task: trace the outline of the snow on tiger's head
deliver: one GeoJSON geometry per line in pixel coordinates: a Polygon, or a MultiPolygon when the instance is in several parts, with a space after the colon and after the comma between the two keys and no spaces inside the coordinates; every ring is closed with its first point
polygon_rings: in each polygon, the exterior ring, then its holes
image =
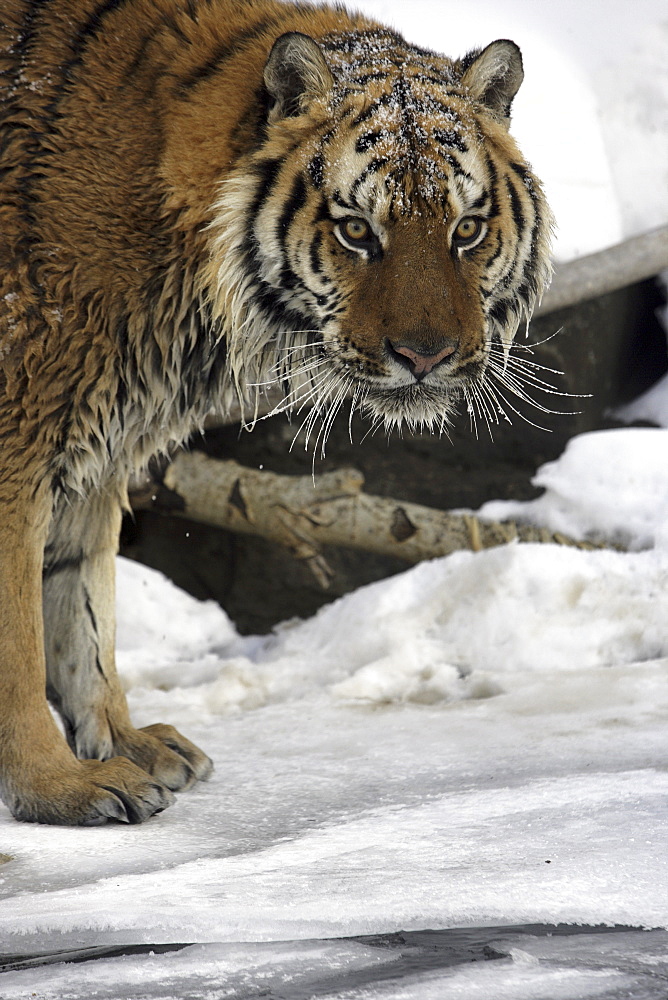
{"type": "Polygon", "coordinates": [[[224,186],[216,211],[212,257],[216,309],[224,324],[232,370],[242,395],[255,383],[276,381],[284,387],[287,405],[311,405],[329,424],[346,397],[375,421],[443,429],[461,399],[482,418],[496,399],[493,376],[515,391],[506,370],[507,353],[521,320],[527,321],[549,278],[550,213],[540,186],[508,132],[510,105],[523,77],[520,50],[510,41],[501,40],[456,62],[410,46],[392,31],[358,30],[315,39],[294,31],[277,39],[264,70],[270,105],[264,138],[224,186]]]}

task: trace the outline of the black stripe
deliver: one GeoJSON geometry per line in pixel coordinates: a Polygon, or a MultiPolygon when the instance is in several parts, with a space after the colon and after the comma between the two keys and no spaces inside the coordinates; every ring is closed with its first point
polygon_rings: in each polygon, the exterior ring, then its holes
{"type": "Polygon", "coordinates": [[[535,264],[537,257],[537,235],[539,230],[543,225],[543,220],[541,208],[541,203],[536,193],[534,183],[534,179],[529,170],[524,164],[515,162],[510,164],[510,168],[520,177],[529,196],[533,208],[534,216],[530,259],[532,264],[535,264]]]}
{"type": "MultiPolygon", "coordinates": [[[[357,76],[346,77],[346,80],[351,83],[363,86],[374,80],[380,80],[387,79],[387,71],[383,70],[384,71],[371,71],[365,74],[357,76]]],[[[349,93],[353,92],[351,89],[349,93]]]]}
{"type": "Polygon", "coordinates": [[[523,280],[518,290],[518,294],[524,294],[524,286],[528,285],[535,295],[538,288],[538,283],[535,274],[538,258],[538,233],[541,226],[541,221],[537,206],[535,203],[534,208],[536,216],[531,236],[531,241],[529,254],[524,266],[524,273],[523,280]]]}
{"type": "Polygon", "coordinates": [[[227,347],[225,339],[219,339],[213,351],[212,346],[214,341],[213,326],[210,306],[193,302],[183,320],[183,329],[187,334],[194,325],[196,335],[187,341],[188,345],[181,358],[179,403],[184,414],[190,410],[195,400],[210,399],[213,403],[213,395],[222,378],[227,358],[227,347]]]}
{"type": "MultiPolygon", "coordinates": [[[[523,163],[513,162],[509,166],[521,180],[531,202],[534,215],[529,253],[523,267],[523,275],[522,280],[517,290],[518,297],[527,298],[529,293],[534,297],[537,291],[538,284],[535,272],[538,262],[538,241],[539,233],[543,226],[543,219],[541,211],[541,204],[535,192],[533,178],[527,167],[523,163]]],[[[516,192],[517,201],[520,205],[520,211],[523,227],[529,224],[521,204],[521,199],[516,192]]],[[[509,189],[515,187],[507,180],[509,189]]],[[[513,213],[515,216],[515,208],[513,203],[513,213]]],[[[524,230],[518,226],[520,233],[524,230]]]]}
{"type": "MultiPolygon", "coordinates": [[[[371,56],[378,53],[381,45],[389,47],[394,46],[406,47],[406,43],[401,35],[388,29],[362,31],[353,29],[349,32],[336,34],[322,40],[321,46],[325,51],[345,53],[352,55],[371,56]]],[[[415,53],[428,55],[431,54],[415,47],[415,53]]]]}
{"type": "MultiPolygon", "coordinates": [[[[184,46],[192,46],[192,41],[180,26],[175,16],[164,15],[155,29],[151,27],[145,34],[134,57],[125,70],[125,76],[128,81],[132,80],[143,64],[148,50],[152,43],[159,39],[158,32],[162,26],[168,31],[184,46]]],[[[164,70],[166,63],[160,68],[164,70]]]]}
{"type": "Polygon", "coordinates": [[[484,191],[470,206],[471,210],[483,208],[489,199],[488,192],[484,191]]]}
{"type": "Polygon", "coordinates": [[[351,127],[356,128],[373,118],[382,107],[394,106],[394,98],[392,94],[384,94],[364,111],[359,114],[353,121],[351,127]]]}
{"type": "Polygon", "coordinates": [[[512,170],[520,176],[522,180],[526,183],[529,178],[529,173],[528,169],[524,164],[517,162],[511,162],[509,165],[512,170]]]}
{"type": "Polygon", "coordinates": [[[486,268],[489,268],[497,260],[501,253],[503,248],[503,240],[500,232],[497,231],[496,238],[496,248],[492,254],[485,263],[486,268]]]}
{"type": "Polygon", "coordinates": [[[410,87],[401,78],[394,87],[401,107],[413,121],[419,114],[433,120],[438,114],[448,120],[452,120],[453,109],[450,105],[438,100],[431,95],[423,99],[412,93],[410,87]]]}
{"type": "Polygon", "coordinates": [[[285,204],[282,212],[279,218],[277,229],[277,234],[283,248],[285,250],[288,233],[297,212],[304,206],[307,196],[307,188],[303,177],[300,172],[294,179],[290,195],[285,204]]]}
{"type": "Polygon", "coordinates": [[[309,254],[312,271],[317,275],[321,275],[323,270],[323,266],[320,254],[320,249],[322,242],[322,234],[320,231],[316,231],[309,248],[309,254]]]}
{"type": "Polygon", "coordinates": [[[532,273],[527,273],[515,291],[515,295],[517,299],[527,303],[536,295],[537,289],[537,284],[535,278],[532,273]]]}
{"type": "MultiPolygon", "coordinates": [[[[281,290],[276,290],[260,277],[260,256],[256,239],[253,235],[252,226],[244,245],[244,253],[248,268],[256,276],[258,284],[253,294],[254,301],[267,317],[267,322],[274,324],[278,321],[303,327],[313,325],[313,317],[308,317],[297,307],[282,300],[280,292],[288,292],[297,287],[305,288],[302,282],[286,262],[281,269],[281,290]]],[[[277,225],[277,236],[284,254],[291,225],[295,215],[306,202],[308,190],[303,177],[300,173],[294,179],[291,194],[285,204],[277,225]]],[[[266,160],[263,164],[266,183],[262,185],[252,209],[252,219],[256,218],[272,191],[282,166],[282,161],[266,160]]]]}
{"type": "Polygon", "coordinates": [[[420,73],[420,74],[412,78],[418,81],[422,85],[429,85],[441,88],[446,88],[451,82],[452,84],[454,78],[452,74],[440,76],[436,76],[428,74],[424,74],[420,73]]]}
{"type": "Polygon", "coordinates": [[[249,43],[265,34],[270,28],[280,23],[281,18],[268,18],[257,25],[236,35],[233,40],[220,45],[208,59],[205,63],[197,67],[181,80],[177,89],[181,96],[187,96],[188,92],[205,80],[216,74],[225,62],[239,54],[249,43]]]}
{"type": "Polygon", "coordinates": [[[43,571],[43,579],[46,580],[62,572],[69,570],[78,570],[81,566],[85,559],[84,554],[80,552],[78,556],[66,558],[58,560],[53,563],[45,564],[43,571]]]}
{"type": "Polygon", "coordinates": [[[54,124],[58,121],[60,103],[68,94],[67,84],[72,82],[76,72],[83,63],[88,45],[91,40],[102,29],[104,20],[119,10],[127,3],[132,3],[134,0],[107,0],[98,5],[86,20],[72,32],[70,44],[71,57],[60,66],[63,82],[66,86],[61,86],[46,106],[45,111],[41,124],[41,132],[47,135],[54,131],[54,124]]]}
{"type": "Polygon", "coordinates": [[[370,175],[377,173],[391,162],[389,157],[379,157],[372,160],[364,169],[360,175],[355,181],[350,192],[350,197],[355,201],[357,193],[370,175]]]}
{"type": "Polygon", "coordinates": [[[317,153],[310,162],[307,169],[312,182],[317,191],[322,188],[324,181],[324,158],[322,153],[317,153]]]}
{"type": "MultiPolygon", "coordinates": [[[[42,3],[26,3],[23,10],[17,40],[14,45],[5,51],[8,66],[3,75],[12,81],[13,86],[5,96],[4,106],[0,108],[0,122],[4,122],[1,153],[5,159],[8,149],[10,162],[20,160],[29,166],[27,170],[14,172],[11,165],[7,173],[4,195],[6,202],[14,208],[20,225],[11,243],[12,253],[28,262],[32,260],[31,248],[37,241],[34,220],[32,186],[36,176],[35,166],[42,152],[40,145],[40,132],[31,119],[21,121],[25,114],[14,115],[14,98],[18,92],[22,65],[30,62],[32,50],[38,42],[41,15],[52,0],[42,0],[42,3]]],[[[33,260],[28,266],[28,273],[35,299],[44,300],[44,288],[37,272],[36,264],[33,260]]],[[[36,308],[29,307],[26,319],[35,321],[34,328],[42,324],[36,308]]]]}
{"type": "Polygon", "coordinates": [[[85,600],[85,609],[91,624],[96,641],[98,638],[98,628],[95,614],[92,605],[92,601],[89,593],[86,587],[82,587],[85,600]]]}
{"type": "Polygon", "coordinates": [[[522,236],[526,223],[522,203],[517,191],[510,178],[506,177],[506,185],[509,196],[512,216],[518,232],[518,236],[522,236]]]}
{"type": "Polygon", "coordinates": [[[489,174],[490,181],[489,188],[491,204],[490,209],[490,216],[497,216],[499,212],[499,205],[497,193],[498,183],[498,173],[494,164],[489,154],[486,157],[486,164],[489,174]]]}
{"type": "Polygon", "coordinates": [[[448,148],[453,148],[463,152],[468,152],[468,146],[458,132],[453,129],[443,129],[438,127],[433,129],[433,136],[436,142],[440,143],[448,148]]]}
{"type": "Polygon", "coordinates": [[[382,133],[377,131],[368,131],[357,138],[356,145],[356,151],[358,154],[362,154],[375,146],[382,138],[382,133]]]}
{"type": "Polygon", "coordinates": [[[259,179],[258,192],[250,208],[250,217],[251,223],[255,221],[265,202],[272,194],[283,164],[283,160],[266,159],[258,163],[254,168],[255,176],[259,179]]]}
{"type": "Polygon", "coordinates": [[[162,22],[169,31],[185,45],[191,45],[192,41],[182,29],[178,23],[176,16],[165,15],[162,20],[162,22]]]}
{"type": "Polygon", "coordinates": [[[72,58],[62,66],[63,77],[67,80],[71,80],[75,71],[82,63],[85,55],[85,51],[91,38],[97,34],[103,26],[103,21],[110,15],[114,13],[127,3],[133,2],[133,0],[105,0],[105,2],[98,5],[89,17],[73,34],[71,46],[72,58]]]}
{"type": "Polygon", "coordinates": [[[267,323],[271,324],[282,323],[286,325],[292,325],[295,329],[299,329],[313,326],[314,318],[302,312],[293,304],[289,305],[281,300],[277,291],[263,282],[254,293],[253,300],[265,315],[267,323]]]}
{"type": "Polygon", "coordinates": [[[260,148],[267,138],[267,120],[272,101],[263,81],[256,89],[245,110],[238,120],[234,135],[232,137],[232,149],[237,156],[249,150],[254,153],[260,148]],[[250,147],[247,148],[250,134],[250,147]]]}
{"type": "Polygon", "coordinates": [[[443,150],[439,148],[438,153],[439,157],[447,163],[452,169],[456,175],[470,181],[474,181],[474,179],[469,172],[464,169],[457,158],[452,153],[447,153],[443,150]]]}
{"type": "Polygon", "coordinates": [[[355,207],[355,205],[345,200],[342,195],[338,189],[333,193],[332,199],[338,206],[352,211],[355,207]]]}
{"type": "Polygon", "coordinates": [[[501,300],[494,303],[490,310],[489,315],[502,326],[506,326],[510,304],[507,300],[501,300]]]}
{"type": "Polygon", "coordinates": [[[317,209],[314,214],[312,220],[314,225],[318,223],[326,221],[327,222],[331,221],[331,217],[327,200],[325,197],[321,197],[317,209]]]}

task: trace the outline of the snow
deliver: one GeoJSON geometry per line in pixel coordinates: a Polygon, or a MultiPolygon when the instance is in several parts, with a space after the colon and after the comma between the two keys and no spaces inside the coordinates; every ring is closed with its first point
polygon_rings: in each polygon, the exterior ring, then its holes
{"type": "Polygon", "coordinates": [[[308,620],[288,622],[272,636],[240,638],[221,609],[186,596],[155,572],[119,558],[119,663],[135,722],[171,721],[207,749],[217,762],[215,776],[143,826],[72,830],[20,825],[0,811],[0,846],[15,860],[0,870],[0,936],[4,952],[19,954],[106,945],[188,943],[208,946],[167,955],[106,958],[72,967],[14,971],[2,975],[2,998],[21,997],[28,983],[42,997],[127,996],[252,996],[256,986],[360,975],[363,985],[310,994],[337,997],[487,996],[491,977],[498,997],[622,997],[637,982],[649,997],[661,997],[667,934],[653,966],[634,934],[566,946],[561,938],[549,955],[544,939],[510,940],[502,966],[461,966],[392,977],[393,952],[339,939],[404,930],[558,923],[668,929],[668,777],[663,766],[668,738],[668,552],[666,520],[668,430],[627,428],[574,438],[563,457],[537,473],[546,490],[542,501],[501,509],[555,528],[623,537],[631,552],[513,544],[476,554],[456,553],[347,595],[308,620]]]}
{"type": "Polygon", "coordinates": [[[494,520],[513,519],[543,524],[552,531],[578,538],[605,539],[626,548],[637,549],[650,548],[668,540],[668,435],[654,428],[639,428],[630,433],[625,430],[580,435],[569,442],[564,454],[558,461],[544,465],[531,481],[546,492],[536,500],[524,503],[509,501],[490,502],[481,509],[481,516],[494,520]],[[611,483],[609,468],[616,468],[616,479],[611,483]]]}
{"type": "MultiPolygon", "coordinates": [[[[21,969],[0,974],[2,1000],[21,998],[284,998],[570,1000],[665,997],[668,972],[668,772],[668,429],[631,428],[576,437],[561,458],[538,471],[539,501],[488,503],[481,514],[531,520],[558,532],[621,545],[622,551],[513,544],[481,553],[458,553],[349,594],[307,621],[288,621],[269,637],[240,637],[220,607],[189,598],[153,570],[118,560],[118,664],[136,725],[170,721],[207,750],[217,765],[211,781],[177,797],[177,804],[140,827],[52,828],[15,823],[0,805],[0,851],[13,859],[0,867],[0,953],[15,955],[108,946],[183,944],[183,949],[21,969]],[[382,947],[373,935],[430,928],[453,934],[463,958],[453,964],[415,963],[413,945],[382,947]],[[559,924],[609,927],[609,931],[565,936],[518,931],[518,926],[559,924]],[[492,936],[497,960],[469,962],[463,941],[487,942],[492,936]]],[[[465,16],[438,1],[359,0],[358,6],[397,25],[414,41],[455,55],[499,37],[513,37],[524,50],[526,81],[517,100],[514,131],[546,185],[560,223],[558,255],[567,259],[668,221],[665,127],[658,119],[666,105],[665,22],[658,1],[533,4],[523,0],[467,0],[465,16]]],[[[626,416],[665,415],[665,388],[626,416]]]]}

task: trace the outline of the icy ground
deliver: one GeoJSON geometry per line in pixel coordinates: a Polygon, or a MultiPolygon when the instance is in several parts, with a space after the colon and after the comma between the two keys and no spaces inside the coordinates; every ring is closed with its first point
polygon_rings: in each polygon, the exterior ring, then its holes
{"type": "Polygon", "coordinates": [[[668,928],[668,771],[668,429],[625,429],[576,437],[561,459],[540,471],[545,497],[530,504],[490,504],[486,513],[532,518],[555,530],[615,541],[627,552],[512,545],[478,554],[459,553],[363,589],[321,610],[312,620],[288,623],[270,638],[240,638],[219,607],[190,599],[153,571],[119,559],[119,662],[136,722],[171,721],[204,746],[216,761],[215,776],[143,826],[67,829],[20,825],[0,810],[0,850],[15,859],[0,869],[0,941],[3,954],[36,954],[104,946],[191,944],[191,949],[5,972],[0,978],[0,996],[55,998],[193,997],[354,998],[664,998],[668,993],[668,935],[663,931],[554,937],[518,935],[511,925],[620,925],[630,928],[668,928]],[[408,961],[416,942],[392,948],[368,937],[402,931],[467,927],[477,932],[479,962],[447,965],[447,935],[431,963],[408,961]],[[495,928],[491,950],[483,951],[480,928],[495,928]]]}
{"type": "MultiPolygon", "coordinates": [[[[119,560],[119,660],[135,722],[171,721],[203,746],[217,762],[215,776],[144,826],[79,830],[20,825],[0,806],[0,878],[0,954],[97,959],[21,968],[0,974],[1,1000],[107,998],[329,1000],[623,1000],[664,1000],[668,995],[668,685],[668,429],[631,429],[576,438],[562,459],[539,472],[547,496],[529,505],[488,505],[488,516],[529,517],[562,532],[616,541],[626,552],[514,546],[435,561],[350,595],[308,621],[288,623],[271,638],[241,639],[217,606],[196,603],[151,571],[119,560]],[[568,935],[547,934],[559,922],[568,935]]],[[[514,37],[523,48],[527,78],[516,105],[515,131],[547,187],[561,225],[557,253],[564,260],[667,222],[665,10],[661,2],[467,0],[464,6],[439,0],[358,0],[358,5],[395,24],[414,41],[455,54],[498,37],[514,37]]],[[[640,406],[657,421],[668,424],[668,382],[640,406]]]]}

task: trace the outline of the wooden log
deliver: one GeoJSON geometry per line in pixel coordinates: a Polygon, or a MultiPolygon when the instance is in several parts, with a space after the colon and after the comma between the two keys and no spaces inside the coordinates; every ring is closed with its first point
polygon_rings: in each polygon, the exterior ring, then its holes
{"type": "Polygon", "coordinates": [[[512,541],[554,543],[594,549],[593,544],[570,539],[531,525],[480,520],[475,515],[445,511],[364,493],[364,477],[357,470],[346,468],[312,477],[283,475],[243,467],[233,461],[218,461],[198,452],[178,454],[164,473],[165,491],[154,487],[130,493],[133,508],[172,514],[231,531],[259,536],[287,547],[297,559],[304,561],[324,589],[333,577],[322,550],[325,545],[346,546],[395,557],[414,563],[464,549],[477,551],[512,541]]]}

